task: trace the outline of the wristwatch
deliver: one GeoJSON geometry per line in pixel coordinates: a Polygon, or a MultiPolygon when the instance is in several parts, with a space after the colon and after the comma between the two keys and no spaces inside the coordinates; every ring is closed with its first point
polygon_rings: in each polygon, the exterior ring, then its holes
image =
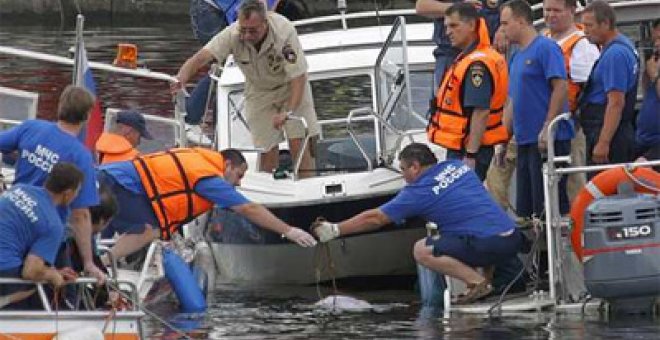
{"type": "Polygon", "coordinates": [[[471,159],[475,159],[477,155],[477,152],[472,152],[466,151],[465,156],[465,158],[471,159]]]}

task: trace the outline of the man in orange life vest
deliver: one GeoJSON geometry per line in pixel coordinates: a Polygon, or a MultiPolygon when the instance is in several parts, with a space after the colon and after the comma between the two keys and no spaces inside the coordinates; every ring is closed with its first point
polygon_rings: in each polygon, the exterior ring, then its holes
{"type": "Polygon", "coordinates": [[[122,234],[110,252],[117,259],[135,252],[159,237],[167,241],[181,226],[199,215],[212,209],[214,204],[231,210],[246,217],[251,222],[278,233],[304,247],[313,246],[317,243],[312,236],[301,229],[290,226],[276,217],[261,205],[251,202],[235,190],[247,170],[247,164],[243,155],[235,149],[228,149],[218,152],[202,148],[181,148],[139,156],[131,161],[114,162],[99,167],[99,179],[111,187],[119,203],[119,212],[103,233],[103,237],[110,237],[116,232],[122,234]]]}
{"type": "Polygon", "coordinates": [[[97,153],[97,160],[99,164],[104,164],[112,162],[130,160],[136,157],[139,153],[136,147],[140,144],[141,138],[150,139],[154,139],[146,128],[146,123],[144,117],[138,112],[132,111],[122,111],[118,113],[116,120],[116,125],[112,132],[105,132],[100,136],[95,145],[97,153]]]}
{"type": "MultiPolygon", "coordinates": [[[[544,21],[548,28],[545,35],[558,43],[562,51],[566,68],[568,81],[568,94],[569,110],[575,115],[577,110],[577,100],[588,78],[593,66],[600,54],[597,46],[589,42],[583,31],[583,26],[575,23],[576,7],[576,0],[545,0],[543,5],[544,21]]],[[[586,143],[584,134],[576,123],[576,131],[575,136],[571,141],[571,161],[574,166],[582,166],[586,164],[586,143]]],[[[567,193],[571,200],[586,183],[586,176],[582,174],[570,174],[567,179],[567,193]]]]}
{"type": "Polygon", "coordinates": [[[509,137],[506,129],[502,122],[503,107],[505,103],[508,84],[508,76],[505,58],[491,47],[486,24],[473,5],[466,3],[456,3],[446,10],[445,21],[448,35],[452,45],[462,50],[445,75],[437,94],[437,111],[431,118],[427,130],[430,141],[446,148],[448,159],[462,159],[468,165],[475,170],[480,179],[484,181],[493,153],[493,145],[507,141],[509,137]]]}

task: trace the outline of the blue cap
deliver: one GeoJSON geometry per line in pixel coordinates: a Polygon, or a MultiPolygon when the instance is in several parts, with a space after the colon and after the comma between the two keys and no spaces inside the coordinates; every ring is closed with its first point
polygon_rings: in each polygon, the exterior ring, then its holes
{"type": "Polygon", "coordinates": [[[146,122],[142,114],[141,114],[136,111],[129,110],[131,111],[122,111],[118,113],[116,121],[119,124],[123,124],[129,126],[133,128],[140,133],[141,137],[148,139],[153,139],[152,135],[148,131],[146,128],[146,122]]]}

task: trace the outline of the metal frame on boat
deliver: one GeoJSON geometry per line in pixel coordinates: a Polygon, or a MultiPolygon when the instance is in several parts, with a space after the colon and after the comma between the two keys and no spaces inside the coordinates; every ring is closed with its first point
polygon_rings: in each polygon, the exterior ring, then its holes
{"type": "MultiPolygon", "coordinates": [[[[92,339],[96,339],[101,336],[106,339],[135,340],[144,338],[142,322],[141,321],[145,314],[140,310],[140,306],[134,303],[129,310],[59,310],[51,304],[42,284],[18,279],[0,278],[0,285],[15,284],[36,285],[36,291],[43,306],[43,310],[8,310],[0,309],[0,338],[19,339],[51,339],[58,336],[68,335],[92,339]]],[[[124,291],[134,301],[138,301],[136,288],[131,282],[119,281],[124,291]]],[[[80,278],[74,283],[80,288],[96,282],[94,279],[80,278]]]]}

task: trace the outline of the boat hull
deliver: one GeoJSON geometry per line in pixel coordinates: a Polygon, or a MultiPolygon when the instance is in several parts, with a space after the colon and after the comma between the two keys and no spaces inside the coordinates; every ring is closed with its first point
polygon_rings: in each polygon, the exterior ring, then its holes
{"type": "Polygon", "coordinates": [[[414,243],[425,235],[422,228],[405,228],[355,236],[331,241],[327,244],[310,249],[288,243],[276,244],[239,244],[213,243],[212,248],[219,267],[219,274],[217,281],[223,283],[244,283],[258,285],[281,284],[312,284],[317,282],[330,280],[333,276],[338,279],[353,277],[409,275],[415,274],[415,263],[412,253],[414,243]],[[317,279],[317,271],[321,272],[317,279]]]}

